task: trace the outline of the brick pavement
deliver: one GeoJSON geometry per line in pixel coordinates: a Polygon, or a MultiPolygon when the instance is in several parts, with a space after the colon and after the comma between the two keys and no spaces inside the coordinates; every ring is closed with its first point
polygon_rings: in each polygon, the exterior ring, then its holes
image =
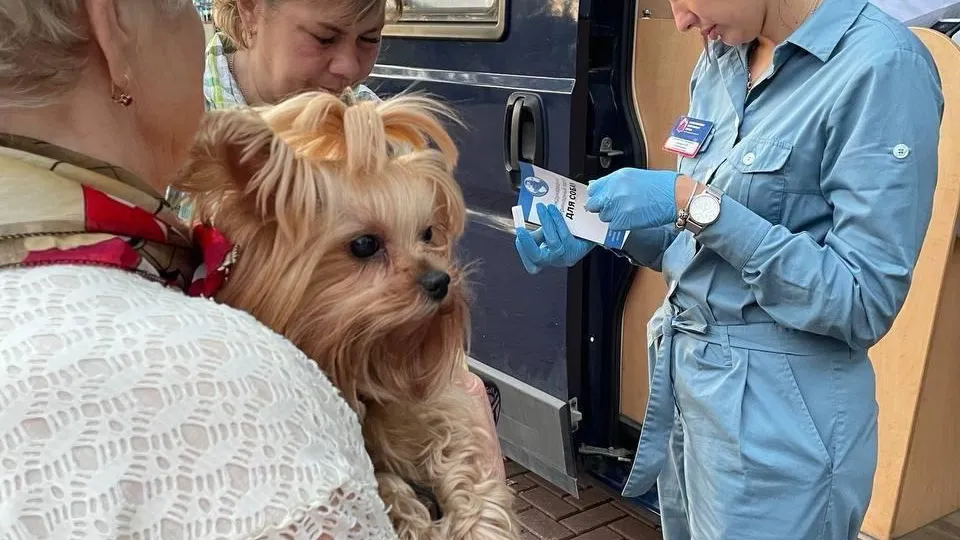
{"type": "Polygon", "coordinates": [[[523,530],[522,540],[662,540],[654,519],[642,510],[617,501],[615,496],[605,487],[587,479],[582,480],[579,499],[572,497],[515,463],[507,461],[506,466],[508,483],[517,493],[516,507],[523,530]]]}

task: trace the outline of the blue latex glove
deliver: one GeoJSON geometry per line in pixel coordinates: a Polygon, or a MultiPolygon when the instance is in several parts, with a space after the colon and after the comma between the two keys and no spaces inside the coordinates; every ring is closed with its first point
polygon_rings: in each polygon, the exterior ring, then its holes
{"type": "Polygon", "coordinates": [[[676,220],[675,186],[678,173],[671,171],[660,171],[641,169],[624,168],[589,183],[587,191],[588,198],[585,204],[586,211],[598,213],[601,220],[608,223],[611,229],[619,231],[650,228],[668,224],[676,220]]]}
{"type": "Polygon", "coordinates": [[[556,206],[539,203],[537,209],[542,226],[532,233],[524,228],[517,228],[515,245],[522,263],[529,274],[539,273],[544,267],[569,267],[574,265],[589,253],[596,244],[575,237],[571,234],[564,218],[556,206]]]}

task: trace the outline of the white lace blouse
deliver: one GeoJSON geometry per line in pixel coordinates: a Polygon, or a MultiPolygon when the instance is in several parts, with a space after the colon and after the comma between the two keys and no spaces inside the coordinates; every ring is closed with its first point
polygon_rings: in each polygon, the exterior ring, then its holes
{"type": "Polygon", "coordinates": [[[358,420],[328,380],[297,348],[247,315],[208,300],[190,298],[116,269],[55,266],[0,272],[0,536],[1,540],[120,538],[165,539],[237,539],[272,538],[345,540],[395,538],[377,489],[370,459],[365,452],[358,420]]]}

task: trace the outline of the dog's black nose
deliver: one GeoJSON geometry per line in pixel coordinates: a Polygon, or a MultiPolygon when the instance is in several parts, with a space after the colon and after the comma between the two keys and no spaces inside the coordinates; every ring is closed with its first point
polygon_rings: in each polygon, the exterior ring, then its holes
{"type": "Polygon", "coordinates": [[[439,301],[443,299],[447,294],[450,281],[450,276],[444,272],[436,270],[432,270],[425,273],[420,277],[419,282],[426,293],[431,299],[439,301]]]}

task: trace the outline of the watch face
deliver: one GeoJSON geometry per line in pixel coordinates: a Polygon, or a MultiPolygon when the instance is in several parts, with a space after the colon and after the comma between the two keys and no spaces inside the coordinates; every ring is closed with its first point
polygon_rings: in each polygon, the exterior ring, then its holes
{"type": "Polygon", "coordinates": [[[691,219],[699,224],[710,224],[718,218],[720,210],[720,204],[718,200],[710,196],[701,195],[696,197],[691,201],[689,213],[691,219]]]}

